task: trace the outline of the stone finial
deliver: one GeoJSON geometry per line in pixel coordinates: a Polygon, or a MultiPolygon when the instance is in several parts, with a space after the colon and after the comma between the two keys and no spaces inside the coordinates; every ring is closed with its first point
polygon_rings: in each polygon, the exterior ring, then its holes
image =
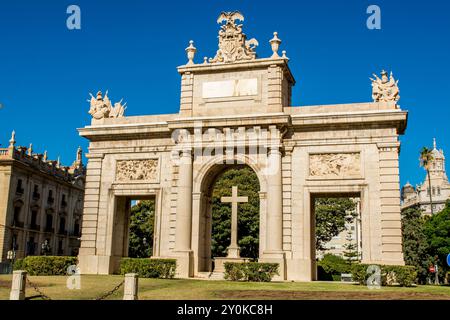
{"type": "Polygon", "coordinates": [[[33,146],[31,142],[28,149],[28,155],[31,156],[32,156],[33,148],[33,146]]]}
{"type": "Polygon", "coordinates": [[[13,130],[11,134],[11,139],[9,141],[9,146],[10,148],[14,148],[15,142],[16,144],[15,137],[15,131],[13,130]]]}
{"type": "Polygon", "coordinates": [[[47,150],[45,150],[43,156],[43,161],[46,162],[47,162],[48,158],[47,150]]]}
{"type": "Polygon", "coordinates": [[[375,102],[397,102],[400,98],[399,94],[398,81],[393,77],[393,73],[391,72],[389,78],[387,73],[384,69],[381,73],[381,78],[374,74],[375,79],[369,78],[372,82],[372,97],[375,102]]]}
{"type": "Polygon", "coordinates": [[[289,59],[286,55],[286,50],[283,50],[282,53],[282,58],[285,59],[289,60],[289,59]]]}
{"type": "Polygon", "coordinates": [[[58,156],[57,160],[56,167],[59,168],[61,163],[60,162],[60,156],[58,156]]]}
{"type": "Polygon", "coordinates": [[[436,149],[437,149],[437,147],[436,138],[433,138],[433,148],[436,149]]]}
{"type": "Polygon", "coordinates": [[[187,54],[188,61],[187,65],[193,65],[194,63],[193,59],[194,61],[195,54],[197,50],[194,46],[194,42],[195,41],[191,40],[189,41],[189,45],[185,50],[187,54]]]}
{"type": "Polygon", "coordinates": [[[271,46],[273,53],[271,57],[272,58],[279,58],[279,54],[278,53],[279,47],[282,41],[278,38],[278,33],[276,32],[273,33],[274,36],[269,42],[271,46]]]}
{"type": "Polygon", "coordinates": [[[82,159],[82,150],[80,145],[77,150],[77,153],[76,160],[81,163],[82,159]]]}
{"type": "Polygon", "coordinates": [[[203,64],[208,64],[208,57],[204,57],[204,61],[203,64]]]}

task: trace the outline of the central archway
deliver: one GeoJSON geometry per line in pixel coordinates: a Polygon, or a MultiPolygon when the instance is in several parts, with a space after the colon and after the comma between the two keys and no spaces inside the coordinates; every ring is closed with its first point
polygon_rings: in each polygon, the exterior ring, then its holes
{"type": "MultiPolygon", "coordinates": [[[[205,272],[213,272],[213,258],[211,250],[214,245],[212,241],[213,237],[213,213],[214,203],[217,210],[217,193],[214,197],[213,192],[215,184],[222,175],[233,169],[251,170],[254,178],[253,183],[257,182],[258,186],[256,193],[257,201],[254,201],[254,192],[249,201],[259,202],[258,216],[259,222],[259,229],[258,233],[259,243],[256,254],[252,254],[252,258],[259,258],[264,250],[265,237],[266,203],[266,181],[258,166],[251,162],[249,158],[245,157],[236,157],[232,164],[221,157],[216,157],[208,162],[203,164],[194,177],[193,200],[193,230],[192,239],[194,255],[194,273],[205,272]]],[[[248,196],[245,186],[241,184],[243,193],[239,192],[241,195],[248,196]]],[[[238,240],[242,240],[242,234],[238,232],[238,240]]],[[[243,255],[249,255],[244,249],[243,255]]]]}

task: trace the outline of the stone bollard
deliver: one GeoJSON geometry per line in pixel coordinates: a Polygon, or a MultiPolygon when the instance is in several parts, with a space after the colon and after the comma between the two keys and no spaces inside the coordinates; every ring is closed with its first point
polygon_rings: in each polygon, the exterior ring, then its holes
{"type": "Polygon", "coordinates": [[[23,270],[18,270],[13,272],[12,286],[11,289],[10,296],[10,300],[24,300],[25,298],[25,292],[26,282],[27,272],[23,270]]]}
{"type": "Polygon", "coordinates": [[[135,273],[127,273],[129,274],[125,274],[124,291],[123,301],[124,300],[138,300],[138,275],[135,273]]]}

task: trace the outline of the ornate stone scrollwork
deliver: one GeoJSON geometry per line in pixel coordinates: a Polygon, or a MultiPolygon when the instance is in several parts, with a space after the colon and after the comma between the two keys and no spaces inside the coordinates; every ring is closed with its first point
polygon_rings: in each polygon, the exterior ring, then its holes
{"type": "Polygon", "coordinates": [[[310,154],[310,177],[316,177],[333,178],[351,176],[361,176],[361,172],[360,153],[330,153],[328,154],[310,154]]]}
{"type": "Polygon", "coordinates": [[[252,60],[256,58],[256,54],[255,49],[258,45],[258,41],[255,39],[246,40],[246,36],[242,31],[242,25],[236,24],[236,20],[244,21],[243,15],[237,11],[232,12],[222,12],[217,21],[220,24],[224,22],[226,23],[221,26],[221,30],[219,32],[219,48],[214,58],[209,60],[211,63],[222,62],[227,63],[244,60],[252,60]]]}
{"type": "Polygon", "coordinates": [[[116,176],[116,181],[140,181],[138,180],[147,181],[153,181],[157,180],[158,168],[158,159],[149,159],[145,160],[123,160],[117,161],[116,176]]]}

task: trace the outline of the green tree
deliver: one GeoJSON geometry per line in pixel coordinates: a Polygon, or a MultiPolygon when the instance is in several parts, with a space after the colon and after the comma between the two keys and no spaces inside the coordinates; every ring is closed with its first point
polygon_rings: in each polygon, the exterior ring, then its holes
{"type": "Polygon", "coordinates": [[[212,257],[223,257],[227,255],[227,249],[230,244],[231,230],[231,206],[228,204],[221,203],[221,196],[231,196],[232,186],[238,186],[239,196],[248,196],[248,203],[239,203],[238,208],[238,245],[242,251],[240,256],[255,259],[259,256],[259,181],[257,176],[251,168],[247,166],[237,166],[226,171],[219,176],[215,182],[212,197],[212,234],[211,251],[212,257]]]}
{"type": "Polygon", "coordinates": [[[433,150],[426,147],[423,147],[420,153],[420,157],[419,158],[420,162],[420,166],[424,168],[426,170],[429,184],[429,192],[428,190],[430,201],[431,213],[433,216],[434,210],[433,210],[432,189],[431,182],[430,169],[434,159],[433,154],[433,150]]]}
{"type": "Polygon", "coordinates": [[[419,208],[413,207],[402,210],[402,241],[405,265],[415,266],[417,270],[420,283],[426,283],[426,280],[429,276],[428,267],[432,263],[428,252],[429,248],[427,241],[427,237],[424,232],[425,222],[422,211],[419,208]]]}
{"type": "Polygon", "coordinates": [[[345,230],[346,216],[351,215],[355,217],[356,213],[355,209],[356,205],[352,199],[348,198],[318,198],[315,202],[315,209],[316,223],[315,227],[316,237],[316,250],[325,251],[325,244],[329,242],[334,237],[338,235],[345,230]]]}
{"type": "Polygon", "coordinates": [[[128,256],[134,258],[144,258],[152,256],[154,223],[154,200],[144,200],[131,207],[129,238],[129,252],[128,256]]]}
{"type": "Polygon", "coordinates": [[[448,200],[444,209],[440,212],[430,217],[425,223],[424,228],[424,232],[427,238],[429,248],[428,252],[431,257],[434,258],[434,262],[438,265],[440,278],[444,278],[446,274],[450,269],[446,262],[447,255],[450,253],[450,200],[448,200]]]}
{"type": "MultiPolygon", "coordinates": [[[[353,233],[351,229],[349,229],[347,233],[346,239],[346,243],[344,246],[344,250],[343,254],[347,262],[351,265],[359,260],[358,245],[354,240],[353,237],[353,233]]],[[[347,216],[346,220],[347,220],[348,225],[349,224],[353,223],[355,217],[351,216],[347,216]]]]}

